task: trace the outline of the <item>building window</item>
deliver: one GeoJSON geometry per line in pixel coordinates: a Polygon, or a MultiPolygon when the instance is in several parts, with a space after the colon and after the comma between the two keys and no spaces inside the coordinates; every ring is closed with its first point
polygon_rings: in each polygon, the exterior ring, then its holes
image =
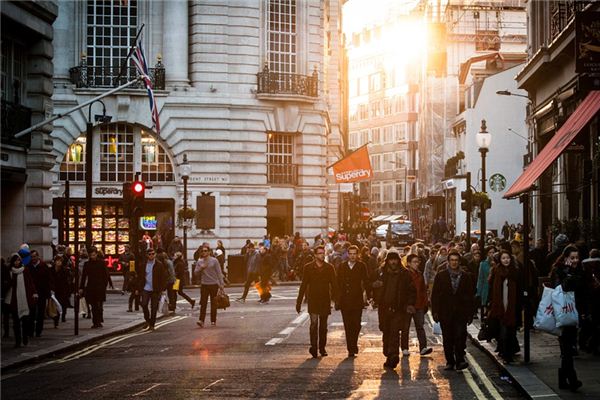
{"type": "Polygon", "coordinates": [[[394,200],[394,183],[393,181],[387,182],[387,181],[383,183],[383,202],[393,202],[394,200]]]}
{"type": "Polygon", "coordinates": [[[394,162],[396,170],[397,169],[403,168],[408,164],[406,163],[407,155],[406,151],[398,151],[394,153],[395,157],[395,158],[394,162]]]}
{"type": "Polygon", "coordinates": [[[21,104],[25,91],[25,51],[23,46],[16,42],[8,38],[3,37],[1,44],[1,99],[6,102],[17,104],[21,104]]]}
{"type": "Polygon", "coordinates": [[[395,162],[394,159],[394,153],[389,152],[391,153],[384,153],[383,156],[383,170],[391,170],[395,168],[396,168],[395,162]]]}
{"type": "Polygon", "coordinates": [[[296,73],[296,61],[297,56],[296,51],[297,46],[296,41],[297,32],[296,25],[296,0],[269,0],[268,5],[268,21],[267,26],[268,48],[268,54],[267,54],[270,71],[278,73],[296,73]]]}
{"type": "Polygon", "coordinates": [[[297,166],[293,164],[294,142],[294,134],[271,132],[268,133],[267,152],[267,182],[273,184],[290,184],[295,185],[297,182],[297,166]]]}
{"type": "Polygon", "coordinates": [[[132,125],[121,123],[115,124],[100,125],[100,181],[124,182],[133,180],[134,174],[134,134],[132,125]]]}
{"type": "MultiPolygon", "coordinates": [[[[113,123],[99,126],[94,132],[96,146],[94,146],[93,163],[95,167],[93,181],[120,183],[134,180],[134,171],[141,171],[143,180],[147,182],[165,182],[174,181],[173,165],[164,147],[148,132],[143,130],[136,126],[124,123],[113,123]]],[[[85,181],[86,138],[82,134],[68,149],[60,165],[59,176],[60,180],[65,181],[81,182],[85,181]]]]}
{"type": "Polygon", "coordinates": [[[375,154],[371,156],[371,161],[372,167],[374,171],[382,171],[382,155],[380,154],[375,154]]]}
{"type": "Polygon", "coordinates": [[[379,182],[375,182],[371,184],[371,202],[374,203],[380,203],[381,201],[381,186],[379,182]]]}
{"type": "Polygon", "coordinates": [[[399,202],[404,202],[405,200],[405,185],[403,181],[396,181],[395,186],[396,201],[399,202]]]}
{"type": "Polygon", "coordinates": [[[404,122],[403,123],[399,123],[394,125],[394,131],[395,141],[398,142],[403,142],[407,140],[407,124],[408,123],[404,122]]]}
{"type": "Polygon", "coordinates": [[[86,142],[85,137],[80,137],[67,149],[67,153],[63,161],[60,166],[59,176],[61,181],[85,181],[85,176],[86,142]]]}
{"type": "MultiPolygon", "coordinates": [[[[87,65],[96,67],[91,70],[94,75],[93,81],[96,86],[113,86],[112,80],[119,74],[122,63],[126,58],[135,36],[138,22],[137,15],[137,0],[87,0],[87,65]]],[[[133,75],[129,78],[135,78],[133,69],[129,69],[133,75]]]]}
{"type": "Polygon", "coordinates": [[[392,143],[394,142],[393,127],[392,125],[388,125],[390,126],[385,126],[383,129],[383,137],[384,143],[392,143]]]}
{"type": "Polygon", "coordinates": [[[382,142],[381,137],[381,133],[380,128],[372,128],[371,130],[372,136],[372,140],[373,144],[381,144],[382,142]]]}

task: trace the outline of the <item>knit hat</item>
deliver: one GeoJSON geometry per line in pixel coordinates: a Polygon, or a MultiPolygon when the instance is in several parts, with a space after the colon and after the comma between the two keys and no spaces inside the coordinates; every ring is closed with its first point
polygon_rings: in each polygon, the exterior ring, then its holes
{"type": "Polygon", "coordinates": [[[386,257],[386,261],[392,258],[400,259],[400,255],[397,249],[396,248],[392,248],[388,250],[386,257]]]}
{"type": "Polygon", "coordinates": [[[557,235],[554,242],[555,246],[559,248],[562,247],[566,246],[569,242],[567,235],[560,233],[562,234],[557,235]]]}
{"type": "Polygon", "coordinates": [[[370,254],[376,256],[378,256],[379,252],[379,249],[377,247],[373,247],[371,250],[370,254]]]}

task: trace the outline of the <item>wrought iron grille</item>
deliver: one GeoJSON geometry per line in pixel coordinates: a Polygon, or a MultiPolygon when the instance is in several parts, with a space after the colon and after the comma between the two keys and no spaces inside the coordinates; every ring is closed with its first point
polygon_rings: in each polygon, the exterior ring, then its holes
{"type": "Polygon", "coordinates": [[[556,1],[552,4],[551,13],[551,41],[553,41],[566,27],[575,16],[576,12],[584,10],[591,1],[577,1],[572,0],[568,1],[556,1]]]}
{"type": "MultiPolygon", "coordinates": [[[[120,86],[136,78],[138,75],[136,68],[132,66],[124,68],[123,73],[119,78],[121,67],[89,66],[83,59],[81,65],[69,69],[71,82],[75,84],[77,88],[108,88],[120,86]]],[[[159,61],[154,68],[149,69],[150,78],[155,90],[165,90],[165,68],[159,61]]],[[[135,88],[144,88],[143,82],[139,82],[131,87],[135,88]]]]}
{"type": "Polygon", "coordinates": [[[31,142],[31,135],[26,135],[20,138],[14,138],[15,134],[31,126],[31,120],[32,110],[27,107],[2,100],[1,105],[1,142],[4,144],[10,144],[22,146],[29,146],[31,142]]]}
{"type": "Polygon", "coordinates": [[[267,163],[267,182],[270,184],[297,185],[297,164],[281,164],[267,163]]]}
{"type": "Polygon", "coordinates": [[[306,75],[286,73],[271,72],[266,65],[262,72],[257,73],[258,88],[257,93],[276,94],[284,94],[299,95],[313,97],[318,97],[318,74],[316,70],[310,75],[306,75]]]}

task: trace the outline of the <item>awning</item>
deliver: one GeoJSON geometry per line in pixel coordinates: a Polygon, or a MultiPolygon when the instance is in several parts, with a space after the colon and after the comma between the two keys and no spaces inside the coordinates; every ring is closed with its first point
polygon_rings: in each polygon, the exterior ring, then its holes
{"type": "Polygon", "coordinates": [[[506,198],[512,198],[530,190],[535,182],[573,141],[577,135],[594,116],[600,109],[600,91],[591,91],[573,113],[521,175],[514,183],[503,197],[506,198]]]}
{"type": "Polygon", "coordinates": [[[375,217],[371,220],[374,222],[382,221],[387,220],[385,219],[389,217],[388,215],[382,215],[375,217]]]}

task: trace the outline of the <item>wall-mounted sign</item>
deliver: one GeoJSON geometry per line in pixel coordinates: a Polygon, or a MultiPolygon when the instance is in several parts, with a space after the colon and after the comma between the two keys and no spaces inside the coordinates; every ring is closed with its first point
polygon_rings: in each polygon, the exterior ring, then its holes
{"type": "Polygon", "coordinates": [[[140,223],[139,225],[142,230],[156,230],[158,224],[156,216],[152,215],[154,216],[144,216],[140,217],[140,223]]]}
{"type": "Polygon", "coordinates": [[[498,192],[503,191],[506,187],[506,178],[502,175],[498,173],[491,175],[489,179],[489,185],[492,191],[498,192]]]}
{"type": "Polygon", "coordinates": [[[227,184],[230,182],[229,178],[230,177],[226,175],[224,176],[213,175],[215,176],[194,176],[189,178],[190,182],[205,184],[227,184]]]}
{"type": "Polygon", "coordinates": [[[592,11],[586,11],[584,12],[578,12],[575,19],[576,31],[575,43],[576,49],[576,73],[596,73],[600,72],[600,12],[592,11]]]}
{"type": "Polygon", "coordinates": [[[117,188],[113,187],[96,187],[94,190],[94,194],[99,195],[115,195],[122,196],[123,194],[122,189],[117,188]]]}

